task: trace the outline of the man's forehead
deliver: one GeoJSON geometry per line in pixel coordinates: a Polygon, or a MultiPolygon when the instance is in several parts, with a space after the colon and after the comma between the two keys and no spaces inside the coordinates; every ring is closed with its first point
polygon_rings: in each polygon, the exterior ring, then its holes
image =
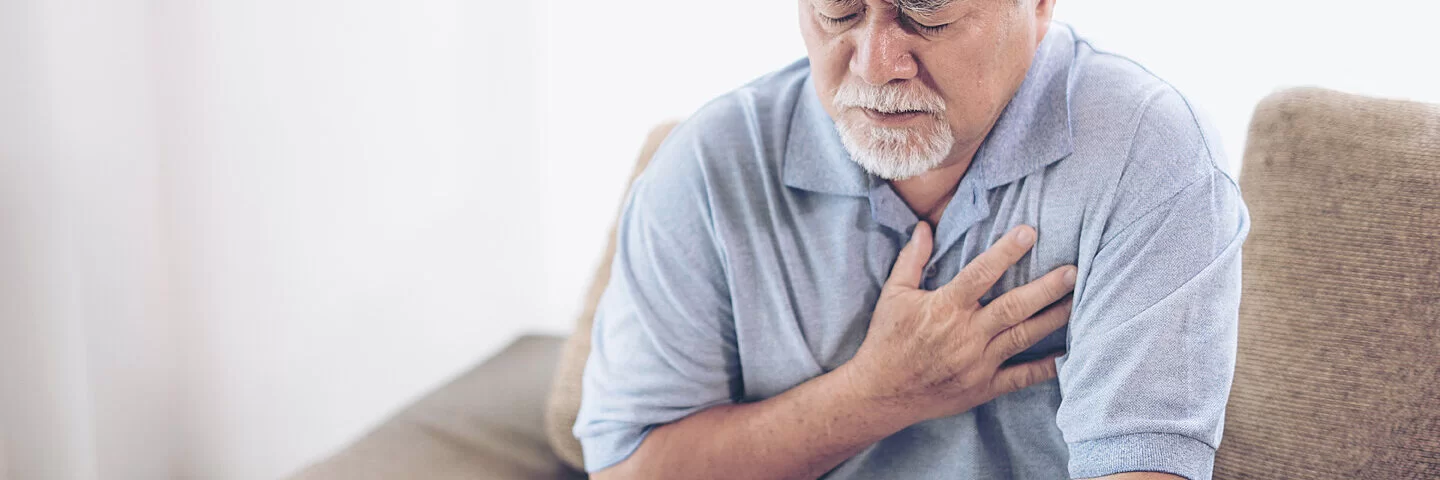
{"type": "MultiPolygon", "coordinates": [[[[933,13],[945,8],[956,0],[884,0],[885,2],[890,3],[904,10],[920,13],[933,13]]],[[[821,3],[836,7],[852,7],[862,3],[862,0],[819,0],[821,3]]]]}

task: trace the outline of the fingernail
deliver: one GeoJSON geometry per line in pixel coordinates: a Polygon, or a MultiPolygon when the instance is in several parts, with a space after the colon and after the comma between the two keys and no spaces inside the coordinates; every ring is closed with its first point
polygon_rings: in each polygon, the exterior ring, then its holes
{"type": "Polygon", "coordinates": [[[1033,241],[1033,236],[1030,229],[1021,227],[1022,228],[1017,228],[1015,240],[1020,244],[1027,247],[1031,245],[1033,241]]]}
{"type": "Polygon", "coordinates": [[[1077,274],[1076,269],[1072,268],[1068,268],[1064,276],[1065,280],[1069,287],[1074,287],[1076,283],[1076,278],[1077,274]]]}

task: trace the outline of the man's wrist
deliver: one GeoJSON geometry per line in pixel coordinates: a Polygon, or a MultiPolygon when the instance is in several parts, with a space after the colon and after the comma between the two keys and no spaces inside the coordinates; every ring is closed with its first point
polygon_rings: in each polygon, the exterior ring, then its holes
{"type": "Polygon", "coordinates": [[[867,373],[853,362],[847,362],[831,372],[836,378],[837,397],[844,398],[843,402],[851,413],[865,422],[865,430],[878,438],[884,438],[923,420],[913,408],[913,403],[900,401],[893,397],[885,394],[875,387],[874,379],[866,377],[867,373]]]}

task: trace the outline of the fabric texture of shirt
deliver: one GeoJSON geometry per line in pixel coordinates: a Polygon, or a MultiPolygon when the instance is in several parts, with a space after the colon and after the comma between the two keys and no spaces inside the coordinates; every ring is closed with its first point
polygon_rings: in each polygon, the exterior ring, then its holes
{"type": "MultiPolygon", "coordinates": [[[[1250,226],[1235,180],[1225,173],[1217,136],[1174,88],[1125,58],[1097,50],[1058,22],[1043,40],[1025,80],[982,145],[935,228],[933,253],[924,270],[923,289],[938,288],[1014,226],[1027,223],[1039,231],[1035,248],[1005,273],[981,303],[1067,264],[1079,266],[1071,321],[1012,361],[1031,360],[1059,350],[1058,378],[1006,395],[957,415],[921,422],[873,444],[828,473],[826,478],[1086,478],[1128,471],[1162,471],[1193,479],[1210,478],[1234,368],[1240,286],[1241,246],[1250,226]]],[[[716,405],[767,399],[838,367],[853,356],[864,338],[883,283],[918,219],[889,185],[851,161],[811,84],[808,62],[802,60],[712,101],[673,131],[633,186],[621,216],[611,278],[597,310],[575,434],[581,441],[587,470],[598,471],[628,458],[653,428],[716,405]]]]}

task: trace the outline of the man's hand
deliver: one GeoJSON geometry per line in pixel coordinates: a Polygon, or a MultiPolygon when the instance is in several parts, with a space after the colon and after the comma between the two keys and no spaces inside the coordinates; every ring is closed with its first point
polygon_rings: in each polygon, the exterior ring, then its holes
{"type": "Polygon", "coordinates": [[[932,252],[932,234],[926,222],[918,223],[910,242],[901,252],[882,291],[864,342],[845,370],[856,391],[901,415],[906,424],[963,413],[996,397],[1056,377],[1054,356],[1003,368],[1001,364],[1067,323],[1072,304],[1069,294],[1075,286],[1075,266],[1060,267],[1031,283],[1011,290],[982,308],[979,301],[1009,267],[1021,259],[1035,243],[1035,231],[1029,226],[1018,226],[966,266],[951,282],[932,292],[919,289],[923,269],[932,252]]]}

